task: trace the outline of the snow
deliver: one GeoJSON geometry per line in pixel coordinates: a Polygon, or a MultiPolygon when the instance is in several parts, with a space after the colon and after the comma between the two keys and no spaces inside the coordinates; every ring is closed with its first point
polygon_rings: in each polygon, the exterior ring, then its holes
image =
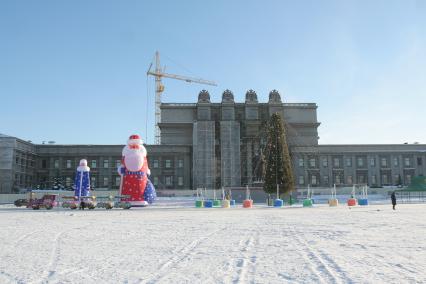
{"type": "Polygon", "coordinates": [[[289,207],[277,209],[259,205],[252,209],[236,208],[224,209],[220,208],[204,209],[191,208],[188,200],[174,201],[170,199],[148,208],[83,211],[59,209],[34,211],[29,209],[0,206],[0,283],[415,283],[426,282],[426,204],[407,204],[397,205],[397,210],[393,211],[390,204],[351,208],[341,205],[335,208],[322,205],[313,208],[289,207]]]}

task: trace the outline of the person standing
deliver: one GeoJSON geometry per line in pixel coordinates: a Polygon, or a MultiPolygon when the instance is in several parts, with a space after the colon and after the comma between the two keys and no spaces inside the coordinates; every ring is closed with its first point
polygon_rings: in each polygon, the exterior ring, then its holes
{"type": "Polygon", "coordinates": [[[393,191],[391,195],[392,207],[393,205],[393,210],[395,210],[396,202],[396,198],[395,191],[393,191]]]}

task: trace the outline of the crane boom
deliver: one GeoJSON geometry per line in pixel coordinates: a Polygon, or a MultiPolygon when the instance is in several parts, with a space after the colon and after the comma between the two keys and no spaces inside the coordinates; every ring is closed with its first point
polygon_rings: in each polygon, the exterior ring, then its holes
{"type": "Polygon", "coordinates": [[[161,138],[159,124],[161,121],[161,111],[160,107],[161,103],[161,95],[164,90],[164,86],[161,81],[162,77],[167,78],[185,81],[189,83],[193,83],[204,84],[214,86],[218,85],[213,81],[205,80],[200,78],[196,78],[173,74],[163,72],[165,68],[162,69],[160,65],[160,58],[159,53],[160,52],[156,51],[155,68],[155,72],[151,71],[152,63],[151,63],[147,72],[147,76],[151,75],[155,77],[156,86],[155,107],[155,144],[161,144],[161,138]]]}
{"type": "Polygon", "coordinates": [[[167,73],[158,73],[150,71],[148,71],[147,74],[150,75],[158,77],[163,77],[168,78],[185,81],[191,83],[196,83],[209,85],[216,86],[218,85],[213,81],[205,80],[200,78],[196,78],[179,75],[167,73]]]}

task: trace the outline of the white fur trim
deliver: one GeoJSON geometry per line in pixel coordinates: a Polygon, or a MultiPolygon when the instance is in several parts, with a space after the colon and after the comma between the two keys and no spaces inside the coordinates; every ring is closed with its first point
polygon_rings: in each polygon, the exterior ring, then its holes
{"type": "Polygon", "coordinates": [[[78,168],[77,166],[77,171],[82,172],[90,172],[90,167],[86,166],[79,166],[78,168]]]}
{"type": "Polygon", "coordinates": [[[140,144],[139,145],[143,144],[143,140],[141,139],[129,139],[127,142],[128,145],[140,144]]]}
{"type": "Polygon", "coordinates": [[[147,153],[146,148],[142,145],[140,145],[139,149],[129,149],[131,148],[127,145],[123,148],[122,152],[122,156],[126,156],[127,153],[132,152],[136,150],[136,151],[140,151],[143,156],[146,157],[147,153]]]}
{"type": "Polygon", "coordinates": [[[151,172],[149,168],[147,170],[147,175],[149,175],[150,177],[151,173],[151,172]]]}

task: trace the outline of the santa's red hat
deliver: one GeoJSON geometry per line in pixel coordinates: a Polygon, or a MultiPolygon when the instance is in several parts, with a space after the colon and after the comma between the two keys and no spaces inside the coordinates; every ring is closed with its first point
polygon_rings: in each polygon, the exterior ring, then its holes
{"type": "Polygon", "coordinates": [[[137,144],[139,145],[143,144],[143,140],[141,139],[139,135],[135,134],[134,134],[130,136],[127,142],[128,145],[133,145],[137,144]]]}

